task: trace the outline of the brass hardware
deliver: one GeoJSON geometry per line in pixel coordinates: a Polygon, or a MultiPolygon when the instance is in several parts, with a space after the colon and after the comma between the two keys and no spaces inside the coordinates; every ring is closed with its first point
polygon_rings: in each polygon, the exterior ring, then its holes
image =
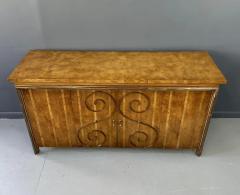
{"type": "Polygon", "coordinates": [[[122,127],[123,125],[123,121],[121,120],[119,120],[119,127],[122,127]]]}

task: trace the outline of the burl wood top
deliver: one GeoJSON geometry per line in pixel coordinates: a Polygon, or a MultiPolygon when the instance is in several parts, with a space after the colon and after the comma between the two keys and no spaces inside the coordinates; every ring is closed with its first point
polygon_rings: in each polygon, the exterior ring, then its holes
{"type": "Polygon", "coordinates": [[[29,52],[18,66],[14,70],[8,79],[16,85],[69,85],[108,85],[112,84],[121,85],[137,85],[141,84],[146,85],[169,86],[194,86],[199,85],[203,86],[223,84],[227,82],[224,77],[207,52],[140,52],[129,52],[123,51],[119,52],[101,51],[61,51],[39,50],[35,50],[29,52]]]}

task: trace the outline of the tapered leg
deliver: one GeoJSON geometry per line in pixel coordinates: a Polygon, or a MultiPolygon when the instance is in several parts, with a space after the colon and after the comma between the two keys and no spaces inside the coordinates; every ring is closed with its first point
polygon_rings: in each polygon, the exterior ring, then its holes
{"type": "Polygon", "coordinates": [[[17,93],[19,97],[22,107],[22,108],[24,115],[25,120],[27,127],[30,139],[31,139],[32,146],[33,148],[34,154],[38,154],[40,151],[39,147],[36,142],[32,133],[32,131],[30,123],[28,119],[27,114],[25,107],[24,100],[20,89],[17,89],[17,93]]]}
{"type": "Polygon", "coordinates": [[[206,137],[209,125],[213,110],[214,105],[216,102],[216,97],[218,93],[218,88],[217,88],[214,93],[211,99],[209,106],[208,113],[205,124],[203,128],[203,132],[201,140],[198,147],[195,152],[195,153],[197,156],[201,156],[203,149],[203,147],[206,137]]]}
{"type": "Polygon", "coordinates": [[[37,145],[32,133],[30,125],[28,119],[26,118],[26,114],[24,110],[25,119],[25,123],[26,122],[29,135],[29,136],[31,140],[32,146],[34,153],[34,154],[38,154],[40,151],[39,146],[37,145]]]}
{"type": "Polygon", "coordinates": [[[198,156],[201,156],[202,152],[202,148],[199,148],[195,150],[195,154],[198,156]]]}
{"type": "Polygon", "coordinates": [[[37,146],[33,146],[34,154],[38,154],[40,151],[39,147],[37,146]]]}

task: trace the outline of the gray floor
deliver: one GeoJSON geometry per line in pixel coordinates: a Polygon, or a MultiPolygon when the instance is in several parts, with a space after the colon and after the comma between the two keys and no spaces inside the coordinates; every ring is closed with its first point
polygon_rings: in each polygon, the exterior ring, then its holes
{"type": "Polygon", "coordinates": [[[157,195],[161,194],[165,195],[185,195],[212,194],[221,195],[240,194],[240,119],[212,119],[205,146],[205,149],[202,157],[197,157],[190,151],[166,151],[155,149],[140,150],[136,149],[56,149],[52,148],[48,149],[42,149],[42,154],[34,156],[26,129],[25,124],[23,120],[1,120],[0,122],[0,195],[32,195],[36,194],[43,195],[61,195],[72,194],[93,195],[97,194],[106,195],[124,195],[128,194],[135,195],[157,195]]]}

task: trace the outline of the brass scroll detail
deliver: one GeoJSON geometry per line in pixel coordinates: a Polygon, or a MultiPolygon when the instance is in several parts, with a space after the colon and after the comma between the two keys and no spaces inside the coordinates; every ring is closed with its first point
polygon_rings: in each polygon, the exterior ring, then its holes
{"type": "Polygon", "coordinates": [[[127,102],[130,112],[140,114],[148,111],[150,107],[150,100],[148,96],[141,92],[130,92],[121,98],[120,103],[120,107],[119,111],[122,116],[138,125],[138,130],[134,131],[129,137],[129,141],[133,146],[138,147],[136,146],[146,147],[150,147],[154,145],[156,143],[158,136],[159,130],[154,127],[144,122],[137,119],[135,119],[130,116],[129,117],[127,112],[125,113],[121,110],[121,106],[124,100],[127,102]],[[136,95],[137,95],[141,97],[140,99],[136,99],[136,95]],[[151,136],[154,136],[153,140],[150,143],[151,136]],[[128,102],[127,99],[131,99],[128,102]]]}
{"type": "Polygon", "coordinates": [[[108,138],[105,132],[107,130],[100,129],[96,127],[96,123],[97,124],[110,119],[114,114],[117,110],[124,118],[136,124],[136,130],[131,133],[128,139],[130,144],[136,147],[151,147],[157,141],[159,130],[152,126],[138,119],[132,117],[132,115],[128,115],[131,113],[140,114],[148,111],[150,107],[150,101],[149,97],[145,94],[141,92],[130,92],[125,95],[121,97],[118,104],[112,95],[106,92],[102,91],[96,91],[91,93],[86,97],[84,102],[87,110],[96,113],[105,112],[103,111],[109,110],[111,104],[111,112],[103,118],[93,121],[93,122],[81,127],[78,131],[78,137],[80,142],[85,145],[89,145],[96,144],[100,146],[104,145],[108,138]],[[125,112],[121,109],[122,107],[123,101],[127,102],[127,110],[130,112],[125,112]],[[137,99],[136,96],[142,97],[139,99],[137,99]]]}
{"type": "Polygon", "coordinates": [[[88,110],[96,113],[101,112],[108,111],[110,104],[113,103],[113,107],[111,107],[111,111],[109,115],[105,116],[104,117],[81,127],[78,131],[78,138],[80,142],[81,143],[85,145],[92,145],[96,143],[97,141],[97,145],[100,146],[104,145],[107,139],[107,135],[105,134],[104,130],[100,129],[96,129],[96,124],[104,121],[109,120],[116,111],[116,104],[115,100],[112,96],[112,95],[106,92],[102,91],[95,91],[88,95],[85,99],[85,105],[88,110]],[[101,96],[94,99],[92,99],[96,96],[101,96]],[[105,102],[107,101],[104,99],[110,99],[110,101],[105,102]],[[82,136],[86,134],[87,132],[87,136],[82,136]],[[86,137],[85,139],[83,138],[86,137]]]}

